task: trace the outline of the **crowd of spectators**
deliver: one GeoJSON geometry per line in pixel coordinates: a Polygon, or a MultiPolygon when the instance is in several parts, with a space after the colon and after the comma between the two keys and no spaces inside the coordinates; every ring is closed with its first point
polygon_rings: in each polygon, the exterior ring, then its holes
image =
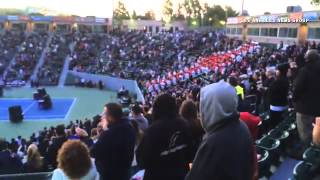
{"type": "Polygon", "coordinates": [[[57,85],[59,80],[60,75],[62,71],[65,59],[70,52],[70,50],[69,46],[73,39],[72,34],[63,34],[59,33],[61,34],[54,34],[48,47],[48,50],[45,57],[45,61],[43,66],[39,70],[36,78],[40,85],[57,85]]]}
{"type": "Polygon", "coordinates": [[[22,43],[17,53],[16,52],[15,61],[11,63],[13,64],[8,68],[8,72],[7,74],[4,78],[6,82],[26,82],[31,76],[40,57],[45,47],[47,41],[48,35],[45,31],[41,33],[34,33],[29,35],[22,43]]]}
{"type": "Polygon", "coordinates": [[[106,74],[113,72],[115,76],[138,79],[143,87],[146,102],[134,104],[128,112],[124,112],[120,104],[114,103],[105,104],[102,114],[90,120],[71,122],[67,125],[46,128],[34,134],[27,140],[19,137],[8,142],[0,139],[0,163],[0,173],[7,173],[53,171],[53,179],[74,178],[79,179],[83,178],[117,180],[128,180],[136,171],[144,169],[144,180],[171,179],[179,180],[216,179],[258,179],[257,162],[259,158],[254,145],[258,134],[257,130],[259,122],[257,115],[261,112],[270,111],[270,119],[267,123],[268,129],[272,129],[283,120],[283,114],[291,108],[296,108],[298,131],[302,142],[309,145],[311,141],[318,142],[315,137],[312,141],[312,124],[320,113],[315,95],[320,91],[319,84],[315,82],[320,72],[320,55],[314,44],[291,45],[286,48],[273,49],[259,46],[257,43],[236,41],[215,33],[180,32],[172,33],[163,32],[154,36],[136,31],[129,32],[113,32],[107,35],[80,34],[75,37],[76,45],[69,68],[75,71],[106,74]],[[132,76],[127,72],[134,72],[132,76]]]}
{"type": "Polygon", "coordinates": [[[18,46],[21,44],[25,37],[24,33],[18,32],[9,31],[5,31],[4,33],[0,35],[0,73],[1,77],[2,77],[5,70],[9,65],[11,61],[18,49],[18,46]]]}

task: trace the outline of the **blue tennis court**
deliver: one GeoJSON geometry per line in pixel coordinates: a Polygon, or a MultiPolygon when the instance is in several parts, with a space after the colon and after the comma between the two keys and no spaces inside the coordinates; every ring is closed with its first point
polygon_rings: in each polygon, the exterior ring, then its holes
{"type": "Polygon", "coordinates": [[[0,99],[0,120],[8,120],[9,116],[8,107],[13,106],[20,105],[22,109],[24,115],[24,119],[28,120],[28,119],[32,120],[43,119],[66,119],[76,99],[72,98],[60,98],[58,99],[52,98],[52,102],[53,106],[52,109],[48,110],[44,110],[39,108],[38,106],[38,102],[33,100],[34,99],[0,99]]]}

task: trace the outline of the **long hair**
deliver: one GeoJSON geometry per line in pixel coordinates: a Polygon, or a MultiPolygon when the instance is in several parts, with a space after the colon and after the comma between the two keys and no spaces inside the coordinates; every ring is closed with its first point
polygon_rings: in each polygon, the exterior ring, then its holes
{"type": "Polygon", "coordinates": [[[28,165],[34,169],[41,169],[41,168],[43,164],[43,162],[40,154],[36,145],[34,144],[30,144],[32,145],[29,145],[27,152],[27,161],[28,165]]]}

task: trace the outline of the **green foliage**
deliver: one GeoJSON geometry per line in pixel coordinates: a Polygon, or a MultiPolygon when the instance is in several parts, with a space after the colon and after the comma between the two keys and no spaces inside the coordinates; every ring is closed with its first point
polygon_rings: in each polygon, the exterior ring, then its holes
{"type": "Polygon", "coordinates": [[[25,15],[25,12],[22,10],[18,9],[14,9],[0,8],[0,15],[25,15]]]}
{"type": "Polygon", "coordinates": [[[130,16],[128,11],[125,6],[123,2],[119,1],[118,0],[118,4],[116,8],[114,9],[113,14],[113,18],[118,21],[120,21],[130,19],[130,16]]]}
{"type": "Polygon", "coordinates": [[[185,20],[185,17],[182,11],[183,9],[183,5],[179,3],[178,5],[177,12],[173,15],[172,20],[182,21],[185,20]]]}
{"type": "Polygon", "coordinates": [[[135,10],[133,10],[133,12],[131,16],[132,19],[137,20],[138,18],[135,10]]]}
{"type": "Polygon", "coordinates": [[[171,1],[172,0],[165,0],[163,8],[163,14],[165,19],[169,21],[171,21],[173,17],[173,5],[171,1]]]}
{"type": "Polygon", "coordinates": [[[234,17],[239,15],[239,13],[234,10],[229,6],[228,6],[224,9],[219,5],[215,5],[211,7],[210,6],[206,4],[204,10],[203,24],[206,26],[210,26],[221,27],[224,25],[220,23],[223,21],[226,22],[227,18],[230,17],[234,17]]]}
{"type": "Polygon", "coordinates": [[[311,0],[311,4],[315,5],[316,6],[320,6],[320,0],[311,0]]]}

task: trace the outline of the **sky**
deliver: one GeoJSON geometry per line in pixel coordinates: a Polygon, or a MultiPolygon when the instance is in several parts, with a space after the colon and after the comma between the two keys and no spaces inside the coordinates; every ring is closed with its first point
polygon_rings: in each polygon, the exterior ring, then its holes
{"type": "MultiPolygon", "coordinates": [[[[46,8],[51,10],[60,12],[68,14],[72,14],[82,16],[112,17],[112,5],[117,4],[117,0],[0,0],[0,8],[13,8],[24,9],[27,7],[31,7],[46,8]]],[[[244,0],[244,9],[248,11],[250,15],[260,15],[267,11],[271,13],[282,13],[286,12],[286,7],[290,5],[300,5],[304,11],[315,10],[320,10],[320,6],[316,7],[311,5],[309,0],[244,0]]],[[[156,14],[157,19],[160,19],[162,13],[162,9],[164,0],[122,0],[131,14],[133,10],[136,10],[137,14],[144,14],[145,11],[149,10],[153,10],[156,14]]],[[[227,5],[239,12],[241,11],[242,0],[198,0],[202,3],[208,2],[210,6],[214,4],[223,6],[223,7],[227,5]]],[[[183,0],[172,0],[175,8],[179,2],[183,2],[183,0]]]]}

